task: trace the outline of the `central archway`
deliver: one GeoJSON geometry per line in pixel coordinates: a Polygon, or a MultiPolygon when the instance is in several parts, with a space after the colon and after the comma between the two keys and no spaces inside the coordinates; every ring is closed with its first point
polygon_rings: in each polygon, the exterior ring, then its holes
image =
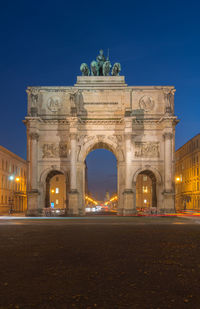
{"type": "Polygon", "coordinates": [[[101,149],[110,151],[114,156],[116,159],[116,182],[117,182],[116,186],[115,199],[117,199],[117,208],[115,202],[116,212],[119,212],[118,213],[122,212],[121,201],[123,197],[124,183],[124,165],[123,167],[124,158],[122,150],[117,147],[117,145],[111,141],[110,140],[106,141],[99,140],[98,136],[97,136],[95,137],[94,137],[93,141],[89,142],[82,146],[78,155],[78,161],[81,167],[82,173],[82,181],[80,184],[79,188],[82,187],[82,192],[80,196],[82,200],[82,211],[85,215],[85,198],[87,191],[86,179],[87,179],[86,167],[85,162],[88,155],[93,151],[101,149]]]}
{"type": "Polygon", "coordinates": [[[117,208],[117,171],[117,162],[116,158],[112,152],[102,147],[97,149],[93,150],[87,155],[86,160],[86,178],[86,186],[85,190],[86,196],[86,213],[99,214],[116,214],[117,208]]]}

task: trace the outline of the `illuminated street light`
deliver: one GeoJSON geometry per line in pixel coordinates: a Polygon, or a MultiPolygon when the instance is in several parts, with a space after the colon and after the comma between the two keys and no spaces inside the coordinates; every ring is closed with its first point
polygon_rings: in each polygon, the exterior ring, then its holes
{"type": "Polygon", "coordinates": [[[51,193],[54,193],[56,191],[53,189],[52,188],[51,193]]]}
{"type": "Polygon", "coordinates": [[[176,177],[176,181],[177,183],[181,181],[181,178],[180,177],[176,177]]]}
{"type": "Polygon", "coordinates": [[[12,175],[10,175],[9,178],[9,180],[12,180],[10,181],[14,180],[14,176],[12,175]]]}
{"type": "Polygon", "coordinates": [[[19,182],[21,180],[19,179],[21,178],[17,177],[16,176],[15,181],[19,182]]]}

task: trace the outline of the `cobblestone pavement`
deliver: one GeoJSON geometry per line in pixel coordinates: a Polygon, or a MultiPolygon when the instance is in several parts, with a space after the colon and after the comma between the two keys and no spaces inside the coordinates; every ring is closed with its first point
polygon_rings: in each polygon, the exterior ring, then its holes
{"type": "Polygon", "coordinates": [[[0,220],[0,308],[62,308],[107,308],[111,309],[126,308],[145,308],[149,309],[178,308],[187,308],[200,309],[200,220],[171,217],[146,217],[112,217],[43,219],[35,218],[1,218],[0,220]]]}

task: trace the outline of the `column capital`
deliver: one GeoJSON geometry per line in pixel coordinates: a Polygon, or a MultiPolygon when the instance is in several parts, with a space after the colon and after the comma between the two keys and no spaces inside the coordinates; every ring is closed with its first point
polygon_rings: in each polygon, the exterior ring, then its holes
{"type": "Polygon", "coordinates": [[[71,139],[76,140],[77,138],[77,136],[78,134],[74,132],[72,132],[69,134],[70,138],[71,139]]]}
{"type": "Polygon", "coordinates": [[[166,139],[164,140],[171,139],[173,138],[173,134],[170,132],[166,132],[163,134],[163,138],[166,139]]]}
{"type": "Polygon", "coordinates": [[[39,137],[39,134],[37,133],[32,132],[34,133],[30,133],[30,135],[29,135],[32,140],[34,140],[38,141],[39,137]]]}
{"type": "Polygon", "coordinates": [[[130,132],[128,132],[124,134],[125,140],[131,139],[132,137],[132,133],[130,132]]]}

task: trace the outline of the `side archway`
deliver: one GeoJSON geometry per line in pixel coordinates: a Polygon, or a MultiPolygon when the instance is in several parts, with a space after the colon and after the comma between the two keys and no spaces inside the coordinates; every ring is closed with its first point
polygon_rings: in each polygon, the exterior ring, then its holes
{"type": "Polygon", "coordinates": [[[160,200],[159,196],[160,192],[159,188],[162,182],[162,179],[160,174],[156,169],[147,167],[149,168],[141,168],[136,171],[133,176],[133,186],[135,187],[136,201],[136,206],[137,210],[141,211],[150,212],[157,212],[158,208],[158,201],[160,200]]]}
{"type": "Polygon", "coordinates": [[[43,204],[43,208],[53,207],[54,208],[68,208],[68,193],[70,188],[69,185],[69,173],[58,167],[54,166],[51,168],[46,169],[41,173],[40,178],[40,201],[42,206],[43,204]]]}

